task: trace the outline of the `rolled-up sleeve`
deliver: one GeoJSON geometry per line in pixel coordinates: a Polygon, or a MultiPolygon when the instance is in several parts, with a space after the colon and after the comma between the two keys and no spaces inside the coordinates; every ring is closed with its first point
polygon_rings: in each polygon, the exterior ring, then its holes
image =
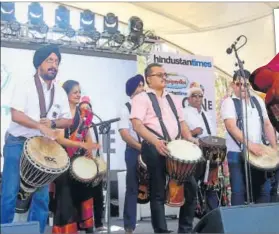
{"type": "Polygon", "coordinates": [[[137,95],[132,99],[131,109],[130,120],[135,119],[141,120],[143,122],[146,116],[147,111],[148,107],[148,102],[147,95],[146,93],[142,93],[137,95]]]}

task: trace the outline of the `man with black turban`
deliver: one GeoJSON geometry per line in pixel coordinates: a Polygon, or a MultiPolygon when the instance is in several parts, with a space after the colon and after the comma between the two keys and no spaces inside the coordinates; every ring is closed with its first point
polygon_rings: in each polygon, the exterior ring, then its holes
{"type": "MultiPolygon", "coordinates": [[[[3,152],[5,160],[3,170],[1,205],[1,224],[10,223],[13,221],[16,208],[24,212],[30,207],[28,221],[39,221],[40,225],[40,232],[43,233],[47,222],[48,214],[48,206],[49,200],[48,185],[39,188],[25,200],[17,199],[18,195],[26,195],[20,182],[20,160],[23,150],[24,142],[28,139],[32,137],[44,136],[55,140],[55,128],[66,128],[70,126],[72,122],[72,118],[66,93],[61,87],[53,82],[57,74],[59,65],[61,61],[61,55],[57,46],[52,45],[48,45],[37,50],[34,55],[33,62],[36,72],[34,77],[30,76],[29,80],[16,86],[10,103],[11,113],[11,122],[7,132],[3,152]]],[[[41,154],[40,150],[42,146],[39,146],[36,155],[29,155],[32,159],[41,154]]]]}

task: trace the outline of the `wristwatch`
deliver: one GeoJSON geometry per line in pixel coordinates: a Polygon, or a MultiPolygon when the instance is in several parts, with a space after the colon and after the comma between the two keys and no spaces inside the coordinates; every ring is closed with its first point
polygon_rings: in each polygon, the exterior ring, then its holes
{"type": "Polygon", "coordinates": [[[54,129],[56,128],[56,122],[53,120],[51,120],[51,128],[54,129]]]}

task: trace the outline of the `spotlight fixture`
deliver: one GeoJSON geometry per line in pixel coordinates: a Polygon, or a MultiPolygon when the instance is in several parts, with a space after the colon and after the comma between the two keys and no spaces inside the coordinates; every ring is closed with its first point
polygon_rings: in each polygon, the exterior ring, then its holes
{"type": "Polygon", "coordinates": [[[15,33],[20,31],[21,27],[20,23],[16,21],[11,21],[13,22],[9,22],[9,27],[11,31],[15,33]]]}
{"type": "Polygon", "coordinates": [[[112,41],[113,41],[118,44],[120,45],[124,43],[125,39],[125,36],[123,34],[117,33],[112,36],[112,41]]]}
{"type": "Polygon", "coordinates": [[[12,21],[16,21],[15,14],[15,3],[13,2],[1,2],[1,21],[11,22],[12,21]]]}
{"type": "Polygon", "coordinates": [[[140,18],[136,16],[132,16],[129,20],[129,27],[130,33],[134,33],[141,34],[143,33],[143,22],[140,18]]]}
{"type": "Polygon", "coordinates": [[[108,13],[104,18],[104,33],[112,34],[119,33],[118,28],[118,17],[114,15],[116,14],[110,13],[108,13]]]}
{"type": "Polygon", "coordinates": [[[55,27],[60,28],[58,29],[66,30],[71,27],[70,24],[70,11],[64,6],[60,5],[55,11],[55,27]]]}
{"type": "Polygon", "coordinates": [[[84,10],[84,11],[80,13],[80,30],[81,30],[85,32],[89,32],[97,30],[95,28],[95,15],[92,11],[88,10],[84,10]]]}
{"type": "Polygon", "coordinates": [[[45,23],[43,17],[44,19],[44,15],[43,8],[38,2],[32,2],[28,7],[28,18],[30,26],[30,29],[32,29],[42,34],[47,34],[49,28],[45,23]]]}

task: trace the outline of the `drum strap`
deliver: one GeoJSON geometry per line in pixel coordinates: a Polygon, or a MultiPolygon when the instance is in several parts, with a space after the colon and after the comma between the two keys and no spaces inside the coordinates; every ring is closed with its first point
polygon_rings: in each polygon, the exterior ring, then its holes
{"type": "Polygon", "coordinates": [[[42,85],[40,79],[38,75],[38,73],[36,73],[34,77],[36,87],[38,94],[39,99],[40,113],[40,118],[46,118],[49,110],[50,110],[53,104],[54,96],[55,87],[53,86],[51,90],[51,95],[50,104],[48,110],[46,110],[46,107],[45,98],[42,85]]]}
{"type": "MultiPolygon", "coordinates": [[[[163,134],[166,141],[171,141],[171,139],[162,118],[161,108],[160,108],[156,95],[153,93],[147,93],[152,103],[153,108],[159,120],[163,134]]],[[[176,118],[178,125],[178,134],[176,138],[176,139],[180,138],[181,133],[181,129],[177,112],[177,110],[169,94],[167,94],[166,97],[169,104],[176,118]]],[[[157,135],[159,135],[158,133],[157,135]]]]}
{"type": "MultiPolygon", "coordinates": [[[[131,104],[128,102],[125,103],[125,104],[128,109],[129,113],[131,113],[131,104]]],[[[138,140],[139,143],[141,143],[141,139],[139,135],[136,133],[138,140]]]]}
{"type": "Polygon", "coordinates": [[[201,114],[206,127],[208,135],[211,135],[211,131],[206,117],[203,111],[202,112],[201,114]]]}
{"type": "MultiPolygon", "coordinates": [[[[94,125],[92,125],[96,140],[96,141],[99,145],[99,139],[97,126],[93,124],[94,125]]],[[[96,152],[96,156],[99,157],[100,157],[100,152],[99,148],[96,152]]]]}
{"type": "MultiPolygon", "coordinates": [[[[243,126],[242,111],[240,100],[235,98],[232,98],[232,99],[234,103],[235,108],[237,115],[237,120],[236,124],[239,129],[242,130],[243,126]]],[[[267,144],[265,139],[264,130],[264,121],[262,113],[262,110],[260,105],[257,99],[253,96],[251,96],[251,100],[250,101],[254,103],[256,107],[260,117],[261,121],[262,136],[262,140],[265,145],[267,144]]],[[[229,134],[239,147],[240,148],[241,148],[241,144],[228,132],[229,134]]]]}

